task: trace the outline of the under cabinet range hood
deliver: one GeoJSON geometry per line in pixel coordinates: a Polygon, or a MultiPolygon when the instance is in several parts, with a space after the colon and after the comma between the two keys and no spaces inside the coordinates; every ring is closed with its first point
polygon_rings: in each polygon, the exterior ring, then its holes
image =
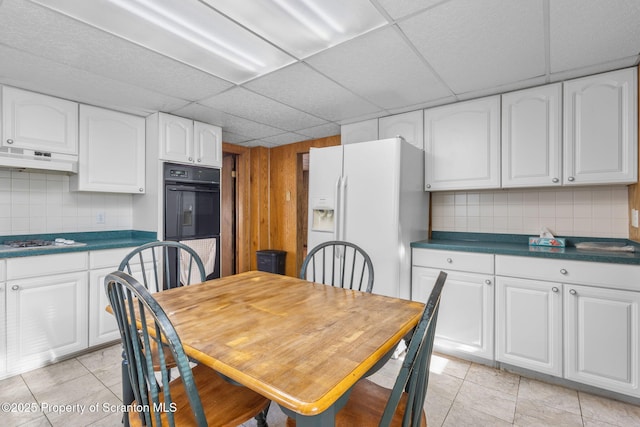
{"type": "Polygon", "coordinates": [[[0,147],[0,168],[18,169],[22,170],[51,171],[61,172],[69,174],[76,174],[78,171],[78,157],[74,155],[70,155],[37,151],[17,148],[0,147]]]}

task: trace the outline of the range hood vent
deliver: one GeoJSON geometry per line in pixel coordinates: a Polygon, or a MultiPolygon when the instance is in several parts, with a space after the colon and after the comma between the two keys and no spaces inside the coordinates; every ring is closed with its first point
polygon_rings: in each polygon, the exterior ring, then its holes
{"type": "Polygon", "coordinates": [[[73,155],[44,152],[15,148],[0,147],[0,168],[9,169],[44,171],[52,171],[61,172],[69,174],[77,174],[78,170],[78,157],[73,155]]]}

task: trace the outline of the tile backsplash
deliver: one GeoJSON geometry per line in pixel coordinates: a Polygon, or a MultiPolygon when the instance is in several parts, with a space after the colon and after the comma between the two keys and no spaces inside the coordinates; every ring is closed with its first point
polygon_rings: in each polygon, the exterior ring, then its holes
{"type": "Polygon", "coordinates": [[[628,191],[626,186],[593,187],[560,188],[546,189],[512,189],[492,191],[458,192],[434,192],[432,196],[432,230],[439,231],[480,232],[538,235],[541,227],[547,227],[554,235],[594,237],[628,238],[629,222],[628,191]]]}
{"type": "Polygon", "coordinates": [[[69,179],[67,175],[52,173],[37,173],[0,170],[0,235],[8,235],[115,230],[132,230],[132,195],[90,192],[69,192],[69,179]]]}

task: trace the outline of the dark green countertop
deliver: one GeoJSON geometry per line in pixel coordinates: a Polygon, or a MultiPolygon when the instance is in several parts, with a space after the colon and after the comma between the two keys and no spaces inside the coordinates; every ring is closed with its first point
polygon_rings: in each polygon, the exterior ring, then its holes
{"type": "Polygon", "coordinates": [[[62,238],[74,240],[80,243],[87,244],[83,246],[73,246],[69,247],[63,246],[23,249],[0,250],[0,259],[8,258],[76,252],[99,250],[127,247],[134,247],[157,240],[157,236],[155,232],[150,232],[131,230],[125,231],[88,232],[70,233],[40,234],[0,236],[0,245],[6,241],[17,240],[31,240],[35,239],[50,240],[57,238],[62,238]]]}
{"type": "Polygon", "coordinates": [[[556,236],[566,238],[566,247],[562,248],[538,246],[528,246],[528,238],[534,236],[524,235],[484,233],[441,232],[434,231],[430,239],[410,243],[412,248],[419,248],[510,255],[548,258],[553,259],[569,259],[583,261],[628,264],[640,264],[640,244],[625,239],[582,237],[576,237],[556,236]],[[620,252],[577,249],[574,245],[579,242],[612,242],[628,244],[636,247],[636,252],[620,252]]]}

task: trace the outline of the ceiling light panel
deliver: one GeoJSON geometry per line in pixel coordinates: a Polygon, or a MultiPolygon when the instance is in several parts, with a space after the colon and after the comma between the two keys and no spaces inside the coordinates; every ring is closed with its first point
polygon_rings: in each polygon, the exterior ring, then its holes
{"type": "Polygon", "coordinates": [[[231,0],[202,0],[218,11],[258,34],[297,58],[301,59],[377,28],[386,24],[386,20],[368,0],[266,0],[258,2],[231,0]]]}
{"type": "Polygon", "coordinates": [[[232,82],[240,83],[282,67],[293,62],[293,58],[236,24],[201,2],[196,0],[95,0],[90,2],[71,0],[31,0],[37,3],[189,65],[232,82]]]}

